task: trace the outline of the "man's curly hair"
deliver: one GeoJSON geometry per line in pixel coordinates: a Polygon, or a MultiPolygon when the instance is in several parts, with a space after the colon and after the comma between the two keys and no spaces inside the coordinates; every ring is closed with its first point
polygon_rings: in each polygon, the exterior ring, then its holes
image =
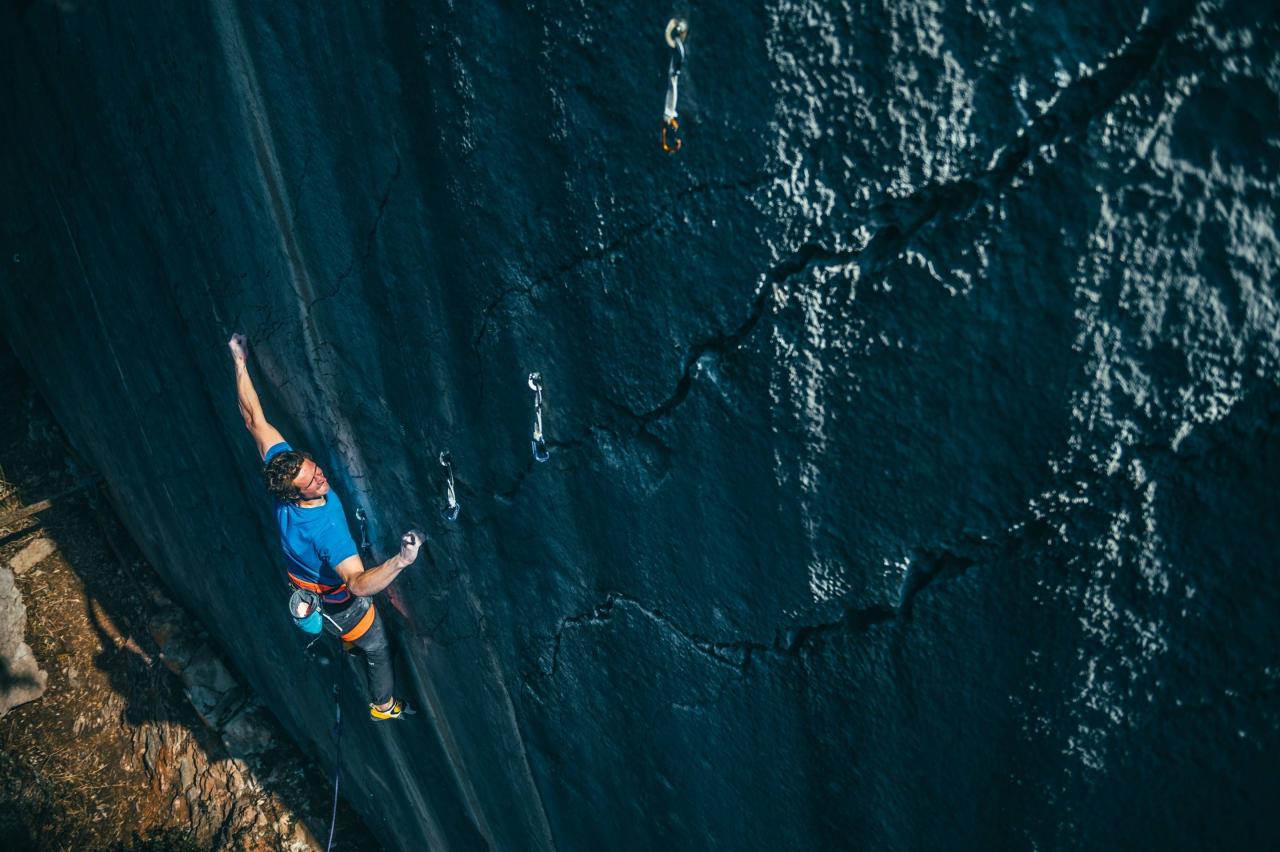
{"type": "Polygon", "coordinates": [[[293,483],[305,460],[314,460],[310,453],[290,450],[277,454],[264,466],[263,475],[266,489],[271,496],[279,502],[292,503],[303,499],[299,490],[293,483]]]}

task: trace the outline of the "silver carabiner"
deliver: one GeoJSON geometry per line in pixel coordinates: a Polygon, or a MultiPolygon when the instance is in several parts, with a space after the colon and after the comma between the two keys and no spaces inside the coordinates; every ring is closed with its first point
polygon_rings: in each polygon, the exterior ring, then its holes
{"type": "Polygon", "coordinates": [[[368,558],[371,548],[367,530],[367,515],[362,507],[356,507],[355,516],[359,527],[360,537],[359,547],[362,557],[368,558]]]}
{"type": "Polygon", "coordinates": [[[665,29],[664,36],[666,42],[673,50],[677,49],[677,41],[683,43],[687,37],[688,33],[688,23],[685,19],[671,18],[667,24],[665,29]]]}

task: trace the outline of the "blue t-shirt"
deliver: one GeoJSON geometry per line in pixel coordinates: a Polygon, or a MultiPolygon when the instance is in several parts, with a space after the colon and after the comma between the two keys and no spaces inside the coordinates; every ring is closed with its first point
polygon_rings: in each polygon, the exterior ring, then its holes
{"type": "MultiPolygon", "coordinates": [[[[342,504],[336,492],[331,489],[325,497],[325,504],[310,508],[303,508],[291,503],[277,502],[275,508],[282,546],[290,574],[302,582],[328,587],[342,586],[343,581],[333,567],[359,551],[350,533],[342,504]]],[[[264,464],[276,456],[293,448],[286,442],[280,442],[268,449],[264,457],[264,464]]],[[[325,595],[325,600],[335,602],[345,601],[350,594],[345,591],[335,595],[325,595]]]]}

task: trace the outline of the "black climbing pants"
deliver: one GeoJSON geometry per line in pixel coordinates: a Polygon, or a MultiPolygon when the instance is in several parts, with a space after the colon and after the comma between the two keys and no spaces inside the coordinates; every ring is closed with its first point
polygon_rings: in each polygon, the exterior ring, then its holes
{"type": "Polygon", "coordinates": [[[324,624],[326,632],[338,637],[355,635],[350,641],[364,654],[370,701],[381,706],[394,697],[394,674],[390,645],[381,618],[377,613],[371,598],[353,596],[349,603],[324,605],[324,624]]]}

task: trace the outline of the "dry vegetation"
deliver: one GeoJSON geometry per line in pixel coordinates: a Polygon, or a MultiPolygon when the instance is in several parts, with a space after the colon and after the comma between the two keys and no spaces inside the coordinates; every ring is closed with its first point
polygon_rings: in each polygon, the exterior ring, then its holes
{"type": "MultiPolygon", "coordinates": [[[[14,578],[27,609],[26,640],[49,679],[44,697],[11,710],[0,722],[0,848],[10,852],[26,849],[307,849],[328,835],[329,780],[302,758],[282,731],[270,724],[271,745],[258,755],[234,758],[216,734],[206,728],[184,695],[181,680],[160,661],[151,632],[177,611],[112,511],[103,488],[95,486],[60,500],[45,512],[0,529],[0,567],[41,539],[50,543],[52,552],[14,578]]],[[[85,475],[5,347],[0,343],[0,387],[7,389],[0,413],[0,515],[71,486],[85,475]]],[[[344,806],[340,815],[336,848],[371,848],[367,833],[344,806]]]]}

